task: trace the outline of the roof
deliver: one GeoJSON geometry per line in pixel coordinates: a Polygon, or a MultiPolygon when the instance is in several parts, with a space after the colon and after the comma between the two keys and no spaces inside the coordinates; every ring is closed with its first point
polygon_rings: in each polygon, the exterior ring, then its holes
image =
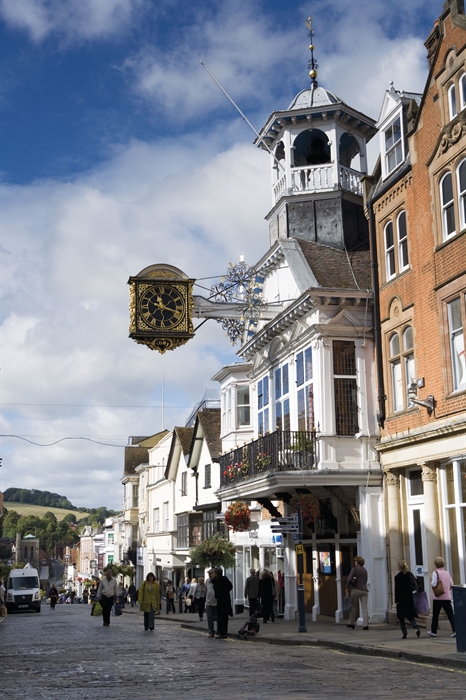
{"type": "Polygon", "coordinates": [[[339,289],[372,289],[370,251],[360,251],[348,252],[330,247],[316,242],[312,242],[296,239],[319,285],[324,288],[339,289]]]}
{"type": "Polygon", "coordinates": [[[174,430],[179,438],[184,455],[188,455],[190,453],[191,443],[193,433],[194,429],[191,427],[175,427],[174,430]]]}
{"type": "Polygon", "coordinates": [[[135,469],[141,464],[148,462],[148,448],[144,447],[134,446],[126,446],[125,449],[124,475],[126,476],[135,474],[135,469]]]}
{"type": "Polygon", "coordinates": [[[221,431],[221,413],[220,409],[212,408],[197,412],[197,416],[203,430],[205,439],[212,459],[217,459],[221,453],[222,449],[222,445],[220,437],[221,431]]]}
{"type": "Polygon", "coordinates": [[[288,108],[289,110],[310,107],[314,107],[332,104],[342,103],[342,100],[334,94],[321,87],[314,88],[308,88],[300,92],[293,100],[288,108]]]}

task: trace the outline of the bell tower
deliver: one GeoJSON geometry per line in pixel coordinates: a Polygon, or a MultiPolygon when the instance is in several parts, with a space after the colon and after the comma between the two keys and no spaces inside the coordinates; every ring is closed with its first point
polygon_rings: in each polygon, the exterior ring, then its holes
{"type": "Polygon", "coordinates": [[[366,145],[376,132],[375,121],[347,105],[333,93],[319,86],[317,80],[317,64],[314,55],[312,19],[306,21],[309,31],[311,57],[308,64],[311,85],[299,93],[285,111],[274,111],[261,130],[254,144],[270,153],[272,180],[272,207],[266,217],[269,224],[270,246],[279,239],[296,238],[317,242],[340,249],[364,250],[369,248],[367,222],[364,214],[361,179],[367,173],[366,158],[366,145]]]}

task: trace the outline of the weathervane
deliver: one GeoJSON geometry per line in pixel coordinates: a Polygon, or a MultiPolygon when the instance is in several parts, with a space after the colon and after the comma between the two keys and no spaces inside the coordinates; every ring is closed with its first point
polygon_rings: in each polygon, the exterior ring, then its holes
{"type": "Polygon", "coordinates": [[[313,87],[316,88],[318,84],[316,79],[318,74],[317,70],[319,66],[314,57],[314,51],[313,36],[314,34],[312,24],[312,19],[310,16],[305,22],[305,23],[309,30],[309,35],[311,42],[309,48],[311,52],[311,57],[308,62],[307,67],[309,71],[309,75],[311,79],[313,87]]]}

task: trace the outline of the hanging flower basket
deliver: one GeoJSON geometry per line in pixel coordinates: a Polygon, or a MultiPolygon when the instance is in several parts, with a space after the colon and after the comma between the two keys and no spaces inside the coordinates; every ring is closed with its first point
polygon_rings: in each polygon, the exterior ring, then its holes
{"type": "Polygon", "coordinates": [[[237,501],[228,506],[225,513],[225,522],[228,529],[237,532],[242,532],[248,530],[251,516],[249,508],[245,502],[237,501]]]}
{"type": "Polygon", "coordinates": [[[289,504],[290,510],[291,512],[296,513],[298,509],[298,503],[301,503],[301,509],[302,517],[305,522],[312,522],[320,515],[320,501],[316,495],[308,493],[310,494],[301,494],[292,498],[289,504]]]}
{"type": "Polygon", "coordinates": [[[272,456],[264,452],[258,452],[256,459],[256,467],[257,471],[261,472],[265,470],[270,465],[272,461],[272,456]]]}

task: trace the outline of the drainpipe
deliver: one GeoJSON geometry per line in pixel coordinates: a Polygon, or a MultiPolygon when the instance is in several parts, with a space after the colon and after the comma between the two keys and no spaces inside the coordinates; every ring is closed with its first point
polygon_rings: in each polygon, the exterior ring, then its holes
{"type": "Polygon", "coordinates": [[[377,374],[378,403],[379,409],[377,416],[378,425],[383,429],[386,415],[385,410],[385,405],[386,397],[384,389],[383,368],[381,333],[380,307],[379,284],[377,254],[375,230],[375,218],[371,201],[367,201],[367,206],[369,217],[369,231],[371,258],[371,270],[374,298],[374,314],[373,323],[375,347],[375,354],[377,374]]]}

